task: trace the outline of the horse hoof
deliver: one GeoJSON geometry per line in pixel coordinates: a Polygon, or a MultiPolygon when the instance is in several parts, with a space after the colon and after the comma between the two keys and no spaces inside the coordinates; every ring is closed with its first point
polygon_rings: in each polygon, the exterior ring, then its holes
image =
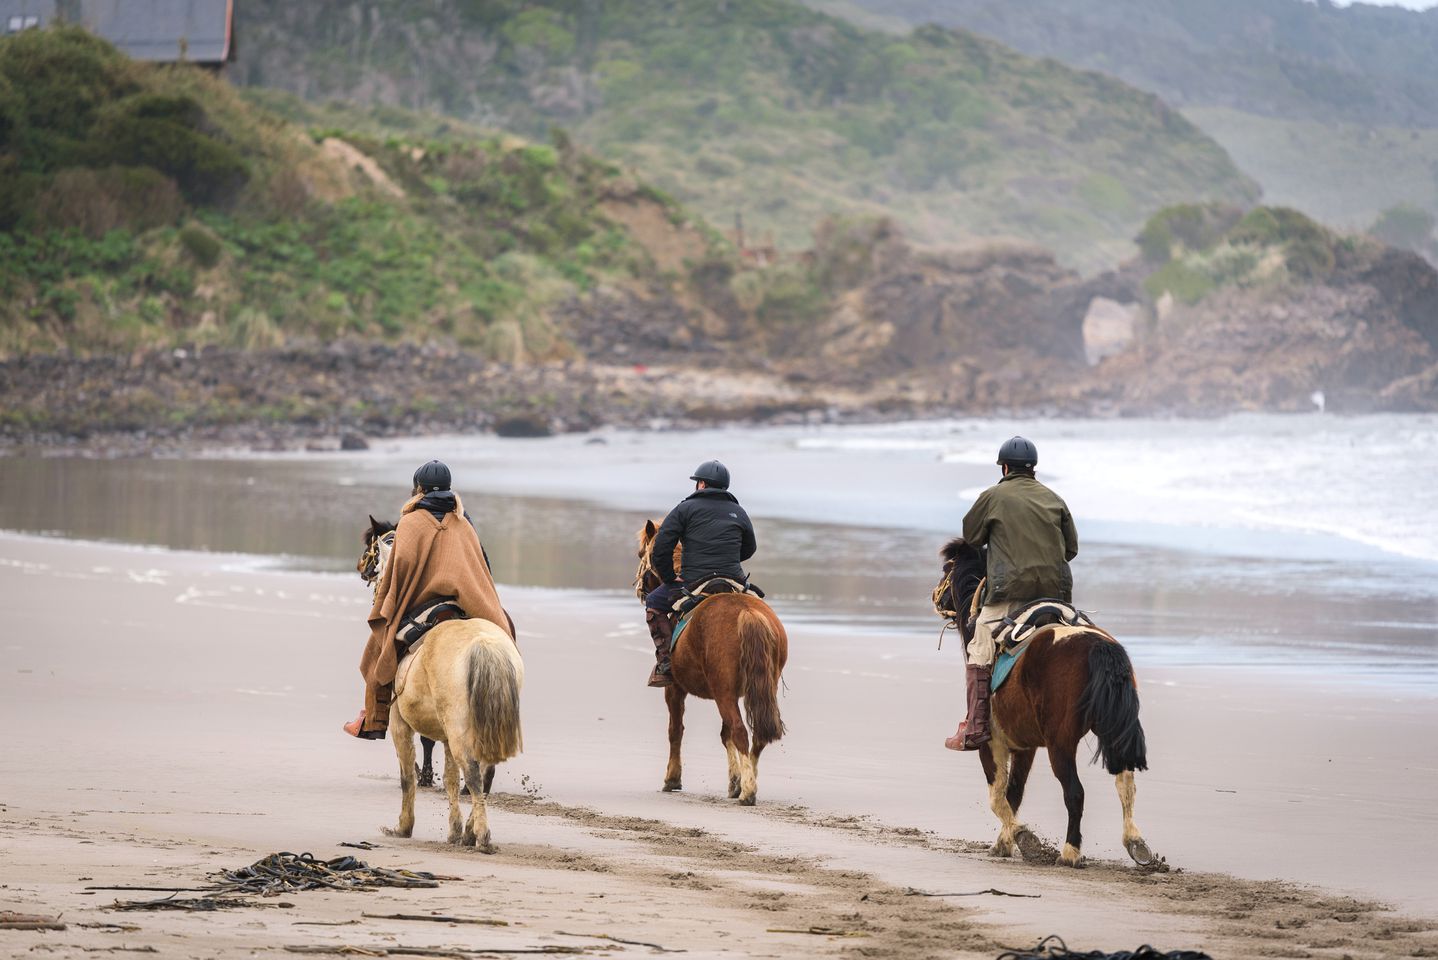
{"type": "Polygon", "coordinates": [[[492,855],[498,852],[499,848],[491,842],[491,836],[488,830],[481,838],[476,845],[479,852],[488,855],[492,855]]]}
{"type": "Polygon", "coordinates": [[[410,838],[412,835],[412,827],[408,829],[386,827],[381,825],[380,830],[386,836],[398,838],[410,838]]]}
{"type": "Polygon", "coordinates": [[[1077,869],[1082,869],[1086,868],[1087,864],[1084,858],[1080,855],[1076,856],[1072,859],[1064,854],[1060,854],[1054,861],[1056,866],[1065,866],[1077,869]]]}
{"type": "Polygon", "coordinates": [[[1014,839],[1024,861],[1030,863],[1051,861],[1054,857],[1054,851],[1046,846],[1040,838],[1026,827],[1016,833],[1014,839]]]}
{"type": "Polygon", "coordinates": [[[1124,845],[1128,853],[1137,865],[1144,867],[1152,867],[1157,859],[1145,841],[1141,837],[1125,841],[1124,845]]]}
{"type": "Polygon", "coordinates": [[[471,832],[467,832],[462,835],[458,845],[469,847],[477,846],[477,838],[475,834],[471,832]]]}
{"type": "Polygon", "coordinates": [[[739,798],[742,792],[740,782],[738,777],[732,777],[729,784],[728,796],[731,800],[739,798]]]}
{"type": "Polygon", "coordinates": [[[669,792],[682,791],[682,783],[678,780],[665,781],[662,790],[664,792],[669,792]]]}
{"type": "Polygon", "coordinates": [[[751,795],[747,797],[739,797],[739,805],[744,806],[752,806],[756,805],[757,795],[751,795]]]}
{"type": "Polygon", "coordinates": [[[1001,842],[997,842],[990,848],[989,855],[996,858],[1011,858],[1014,854],[1014,850],[1011,844],[1006,844],[1001,842]]]}

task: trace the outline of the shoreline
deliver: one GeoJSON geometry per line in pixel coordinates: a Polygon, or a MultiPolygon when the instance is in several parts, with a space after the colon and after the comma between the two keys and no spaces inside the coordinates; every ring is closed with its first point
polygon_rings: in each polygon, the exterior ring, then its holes
{"type": "MultiPolygon", "coordinates": [[[[223,753],[249,771],[280,720],[299,740],[282,750],[337,787],[355,776],[393,783],[391,748],[345,742],[332,730],[353,699],[354,619],[362,616],[363,594],[343,576],[233,568],[211,555],[3,535],[0,539],[0,578],[15,597],[23,644],[8,647],[20,681],[0,716],[26,724],[14,709],[77,712],[44,739],[27,738],[1,766],[9,785],[0,804],[17,810],[55,802],[71,789],[112,789],[86,781],[85,768],[68,764],[37,783],[22,774],[42,758],[91,728],[87,713],[125,702],[136,744],[119,743],[115,788],[150,796],[158,787],[135,781],[128,755],[174,755],[208,770],[208,762],[183,744],[216,728],[226,704],[259,706],[256,744],[240,729],[223,733],[223,753]],[[57,598],[82,587],[121,624],[102,650],[47,617],[57,598]],[[148,662],[168,669],[236,671],[166,696],[145,662],[120,669],[114,658],[134,642],[172,651],[148,662]],[[307,686],[291,687],[274,670],[294,642],[262,624],[300,623],[330,638],[317,650],[296,650],[307,686]],[[153,742],[143,717],[156,711],[194,713],[196,732],[153,742]],[[185,638],[197,622],[219,633],[200,650],[185,638]]],[[[1259,884],[1275,876],[1397,903],[1402,911],[1432,918],[1438,892],[1422,867],[1438,854],[1430,800],[1438,784],[1438,768],[1410,749],[1438,717],[1438,698],[1325,683],[1273,683],[1273,675],[1221,669],[1154,669],[1141,677],[1155,769],[1140,777],[1139,819],[1156,851],[1187,872],[1221,870],[1259,884]],[[1407,849],[1402,865],[1382,863],[1376,850],[1407,849]],[[1196,724],[1190,711],[1200,703],[1208,716],[1196,724]],[[1364,836],[1346,833],[1350,816],[1364,836]]],[[[784,709],[792,734],[774,748],[761,781],[761,833],[783,829],[770,821],[820,819],[859,836],[876,829],[904,840],[929,835],[943,847],[983,845],[994,830],[977,772],[934,746],[951,717],[959,671],[953,658],[893,663],[882,677],[852,667],[812,626],[796,624],[784,709]],[[874,727],[844,705],[869,697],[885,720],[874,727]],[[831,756],[833,744],[849,744],[847,760],[831,756]]],[[[742,817],[720,800],[710,706],[697,701],[690,710],[685,796],[655,793],[662,752],[662,708],[634,684],[646,658],[641,625],[626,601],[540,588],[506,589],[531,666],[525,718],[531,751],[507,767],[501,788],[515,793],[521,776],[553,801],[703,828],[713,806],[742,817]],[[575,688],[576,669],[598,686],[575,688]]],[[[1111,833],[1112,786],[1087,766],[1086,853],[1097,866],[1123,855],[1111,833]]],[[[1037,831],[1052,839],[1063,823],[1058,790],[1040,764],[1024,814],[1037,831]]],[[[250,807],[262,814],[276,772],[261,773],[250,807]]],[[[392,816],[386,788],[365,823],[392,816]]],[[[852,861],[867,873],[884,868],[856,851],[852,861]]]]}

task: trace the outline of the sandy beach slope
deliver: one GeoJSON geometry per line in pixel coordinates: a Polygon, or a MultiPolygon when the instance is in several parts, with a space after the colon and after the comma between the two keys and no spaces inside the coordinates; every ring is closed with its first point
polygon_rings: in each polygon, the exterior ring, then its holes
{"type": "MultiPolygon", "coordinates": [[[[248,558],[0,536],[0,595],[6,615],[0,721],[0,910],[63,915],[66,931],[0,931],[0,956],[62,956],[151,948],[166,956],[282,956],[286,946],[348,948],[577,949],[615,957],[653,954],[655,945],[690,955],[986,957],[1058,932],[1076,949],[1204,948],[1217,957],[1438,957],[1438,764],[1431,738],[1438,709],[1430,695],[1276,680],[1273,674],[1152,670],[1142,680],[1153,770],[1139,777],[1138,823],[1175,871],[1147,875],[1120,864],[1118,810],[1109,778],[1087,767],[1086,871],[991,860],[985,851],[995,832],[975,762],[938,747],[954,720],[958,659],[898,658],[885,670],[855,670],[834,635],[795,628],[783,708],[791,735],[766,754],[756,809],[721,800],[724,761],[711,706],[691,703],[684,794],[658,793],[665,752],[663,706],[643,685],[648,641],[633,605],[608,594],[508,589],[504,596],[520,627],[528,677],[524,698],[527,753],[501,770],[490,823],[501,851],[492,857],[445,846],[442,795],[422,794],[414,840],[384,838],[400,801],[391,746],[347,740],[337,730],[360,702],[356,663],[367,596],[354,577],[264,571],[248,558]],[[341,841],[378,843],[362,859],[460,877],[433,890],[291,894],[252,908],[205,914],[112,911],[113,901],[161,895],[85,889],[105,885],[200,886],[211,872],[285,849],[335,857],[341,841]],[[506,926],[457,925],[362,917],[405,913],[501,920],[506,926]]],[[[1039,763],[1023,815],[1041,834],[1056,839],[1064,826],[1057,786],[1039,763]]]]}

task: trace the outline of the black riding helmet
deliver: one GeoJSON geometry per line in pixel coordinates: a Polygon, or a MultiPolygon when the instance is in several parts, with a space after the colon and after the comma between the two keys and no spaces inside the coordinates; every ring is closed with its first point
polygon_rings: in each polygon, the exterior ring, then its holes
{"type": "Polygon", "coordinates": [[[448,490],[451,486],[451,472],[446,464],[438,460],[432,460],[418,467],[414,474],[413,482],[422,492],[427,493],[438,490],[448,490]]]}
{"type": "Polygon", "coordinates": [[[1037,450],[1035,445],[1027,439],[1021,436],[1014,436],[1002,444],[996,462],[1001,465],[1006,464],[1033,469],[1037,463],[1037,450]]]}
{"type": "Polygon", "coordinates": [[[730,486],[730,472],[719,460],[711,460],[703,463],[695,470],[689,479],[697,481],[703,481],[710,487],[725,490],[730,486]]]}

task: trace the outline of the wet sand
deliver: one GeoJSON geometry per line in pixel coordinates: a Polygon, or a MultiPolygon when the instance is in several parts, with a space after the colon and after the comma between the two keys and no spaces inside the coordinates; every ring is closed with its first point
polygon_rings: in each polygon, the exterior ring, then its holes
{"type": "MultiPolygon", "coordinates": [[[[0,953],[46,955],[151,947],[168,956],[240,956],[297,946],[527,948],[582,947],[612,955],[654,952],[598,934],[688,951],[689,955],[987,957],[1056,932],[1079,949],[1204,948],[1215,956],[1373,957],[1437,955],[1438,760],[1430,740],[1438,709],[1431,694],[1345,685],[1342,677],[1281,681],[1275,671],[1154,668],[1141,677],[1153,770],[1139,776],[1138,823],[1175,871],[1146,875],[1120,862],[1118,805],[1108,777],[1087,766],[1086,871],[989,859],[985,850],[995,833],[976,760],[938,746],[956,721],[958,652],[857,657],[853,645],[912,646],[912,637],[794,628],[783,710],[791,734],[765,754],[757,808],[739,808],[722,798],[724,762],[712,706],[690,703],[684,794],[658,793],[666,752],[660,696],[642,686],[649,646],[632,601],[572,591],[505,590],[526,655],[526,754],[500,769],[490,825],[501,852],[489,857],[443,845],[445,803],[437,791],[422,795],[414,840],[384,838],[400,801],[391,746],[345,739],[338,730],[360,701],[355,669],[367,596],[354,576],[264,572],[249,558],[0,536],[0,590],[7,616],[0,725],[10,737],[0,757],[0,909],[64,915],[65,932],[0,931],[0,953]],[[153,895],[83,889],[93,885],[200,886],[212,870],[243,865],[282,849],[458,875],[435,890],[295,894],[277,899],[294,905],[198,914],[108,912],[112,899],[153,895]],[[360,914],[433,913],[507,921],[504,928],[368,919],[360,914]],[[1027,896],[919,897],[908,892],[972,893],[992,888],[1027,896]],[[381,846],[364,854],[335,845],[365,839],[381,846]]],[[[1039,763],[1022,813],[1038,833],[1057,840],[1064,823],[1058,787],[1039,763]]]]}

